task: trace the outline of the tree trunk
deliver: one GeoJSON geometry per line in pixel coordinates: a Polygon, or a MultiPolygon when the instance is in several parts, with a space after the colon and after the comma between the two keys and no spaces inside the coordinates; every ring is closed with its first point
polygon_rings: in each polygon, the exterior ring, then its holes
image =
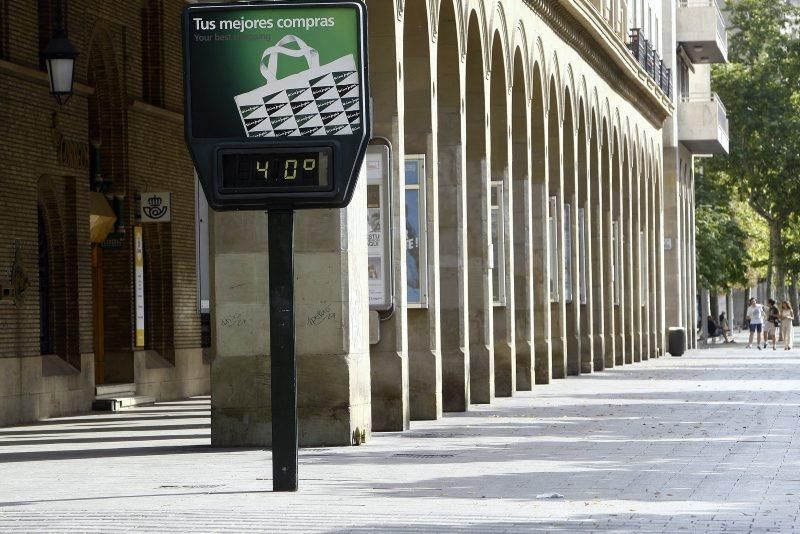
{"type": "Polygon", "coordinates": [[[789,295],[791,303],[792,309],[794,310],[795,316],[794,324],[796,325],[800,324],[800,316],[798,316],[798,277],[796,273],[791,273],[790,278],[790,290],[789,295]]]}
{"type": "Polygon", "coordinates": [[[773,272],[774,260],[775,241],[774,238],[774,223],[768,221],[769,229],[769,236],[768,257],[766,281],[766,287],[767,299],[772,293],[773,272]]]}
{"type": "Polygon", "coordinates": [[[700,322],[700,338],[708,340],[708,327],[709,293],[708,289],[702,288],[700,290],[700,304],[699,308],[700,322]]]}
{"type": "Polygon", "coordinates": [[[774,262],[775,268],[774,281],[775,283],[774,298],[778,303],[787,298],[786,291],[786,278],[785,255],[783,244],[782,233],[780,223],[777,221],[770,225],[771,231],[774,235],[774,262]]]}
{"type": "Polygon", "coordinates": [[[714,293],[710,294],[710,314],[717,322],[719,315],[719,295],[714,293]]]}

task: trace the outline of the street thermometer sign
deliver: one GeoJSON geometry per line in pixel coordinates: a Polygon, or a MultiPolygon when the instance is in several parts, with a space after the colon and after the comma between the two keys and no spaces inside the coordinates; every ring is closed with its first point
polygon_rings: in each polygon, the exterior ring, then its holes
{"type": "Polygon", "coordinates": [[[364,159],[370,135],[366,7],[363,0],[286,1],[197,4],[183,8],[183,33],[185,80],[185,130],[187,142],[209,205],[216,210],[266,210],[268,230],[270,356],[271,376],[273,490],[296,491],[298,487],[297,381],[295,343],[293,245],[293,214],[296,209],[343,208],[350,202],[364,159]]]}
{"type": "Polygon", "coordinates": [[[185,131],[188,145],[209,204],[216,210],[296,209],[345,207],[350,201],[370,137],[366,35],[366,8],[361,0],[329,1],[246,2],[231,4],[196,4],[184,8],[183,28],[185,75],[185,131]]]}

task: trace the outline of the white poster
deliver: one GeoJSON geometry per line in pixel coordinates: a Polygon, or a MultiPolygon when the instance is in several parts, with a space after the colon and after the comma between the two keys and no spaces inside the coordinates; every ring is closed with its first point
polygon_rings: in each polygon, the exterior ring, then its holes
{"type": "Polygon", "coordinates": [[[389,234],[390,214],[388,196],[389,151],[386,146],[374,145],[369,147],[366,159],[367,173],[367,230],[368,252],[368,279],[370,308],[374,310],[389,310],[392,305],[392,296],[390,250],[391,240],[389,234]]]}
{"type": "Polygon", "coordinates": [[[140,348],[145,346],[145,338],[144,283],[144,265],[142,227],[134,227],[135,265],[135,309],[136,317],[135,322],[136,336],[136,347],[140,348]]]}
{"type": "Polygon", "coordinates": [[[579,208],[578,213],[579,248],[579,296],[581,304],[587,304],[587,290],[586,286],[588,267],[589,269],[586,247],[586,221],[584,208],[579,208]]]}

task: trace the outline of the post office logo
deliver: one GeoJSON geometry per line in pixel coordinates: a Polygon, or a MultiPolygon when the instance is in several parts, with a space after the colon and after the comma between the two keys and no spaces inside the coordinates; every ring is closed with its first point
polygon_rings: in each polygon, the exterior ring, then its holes
{"type": "Polygon", "coordinates": [[[171,222],[171,193],[167,192],[150,192],[141,194],[141,203],[140,216],[142,222],[171,222]]]}

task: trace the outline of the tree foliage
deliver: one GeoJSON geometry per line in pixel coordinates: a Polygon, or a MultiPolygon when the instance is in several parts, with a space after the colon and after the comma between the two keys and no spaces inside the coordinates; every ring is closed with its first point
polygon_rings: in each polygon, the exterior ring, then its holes
{"type": "MultiPolygon", "coordinates": [[[[748,250],[749,235],[735,215],[730,195],[730,187],[726,180],[720,179],[716,181],[708,180],[703,171],[699,169],[695,176],[696,196],[695,222],[696,232],[697,276],[700,286],[716,292],[723,292],[731,287],[744,286],[748,278],[748,271],[751,260],[748,250]]],[[[724,178],[723,173],[717,178],[724,178]]]]}
{"type": "MultiPolygon", "coordinates": [[[[800,43],[798,39],[799,9],[784,0],[734,0],[727,3],[727,11],[731,25],[729,29],[729,64],[714,66],[712,83],[727,108],[730,138],[730,155],[712,158],[706,165],[707,184],[714,183],[723,187],[728,198],[723,205],[729,207],[731,199],[744,200],[767,223],[769,244],[768,270],[774,266],[781,287],[792,256],[785,240],[791,235],[790,226],[797,223],[800,212],[800,43]]],[[[718,225],[723,222],[717,216],[712,222],[718,225]]]]}

